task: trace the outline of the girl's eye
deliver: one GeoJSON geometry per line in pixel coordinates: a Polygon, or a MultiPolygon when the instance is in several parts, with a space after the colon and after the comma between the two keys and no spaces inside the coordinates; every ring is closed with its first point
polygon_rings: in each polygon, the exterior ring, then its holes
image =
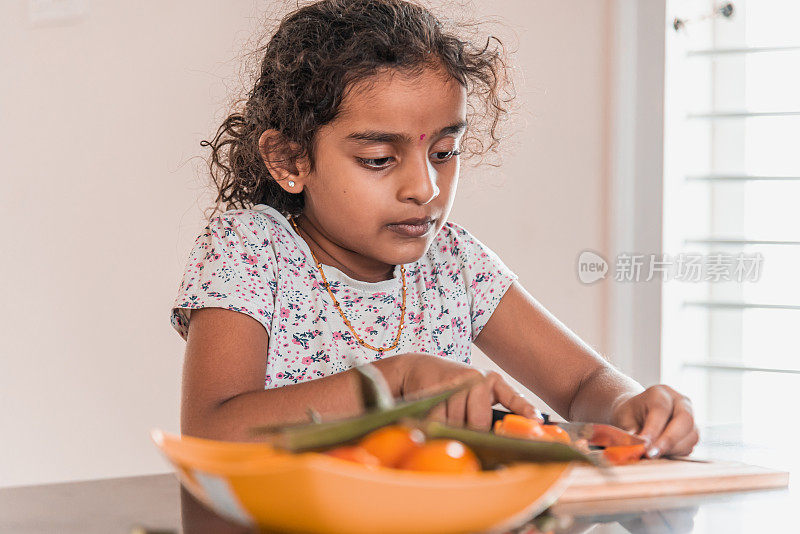
{"type": "Polygon", "coordinates": [[[363,165],[369,168],[376,169],[381,169],[385,168],[386,164],[393,157],[384,157],[382,158],[357,158],[363,165]]]}
{"type": "Polygon", "coordinates": [[[437,152],[433,154],[440,160],[435,163],[443,163],[449,161],[452,157],[457,156],[462,152],[457,150],[451,150],[453,151],[441,152],[437,152]]]}

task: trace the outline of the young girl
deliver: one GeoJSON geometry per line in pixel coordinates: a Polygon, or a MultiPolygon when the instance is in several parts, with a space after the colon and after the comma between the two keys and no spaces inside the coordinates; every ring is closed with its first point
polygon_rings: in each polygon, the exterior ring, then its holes
{"type": "Polygon", "coordinates": [[[501,94],[506,76],[503,47],[476,46],[447,31],[426,8],[400,0],[324,0],[301,8],[286,16],[265,48],[260,74],[241,112],[229,115],[212,142],[212,174],[227,211],[212,218],[192,250],[170,320],[187,343],[180,426],[185,434],[227,440],[247,440],[250,426],[309,420],[309,406],[325,418],[352,416],[362,410],[356,365],[372,362],[384,376],[397,399],[448,387],[472,378],[476,382],[435,409],[429,417],[457,425],[489,430],[492,406],[499,403],[515,413],[538,418],[538,411],[495,372],[486,373],[469,366],[472,343],[567,419],[613,423],[650,439],[649,456],[689,454],[698,440],[689,400],[664,385],[644,388],[616,370],[530,297],[501,259],[464,228],[447,220],[456,193],[462,149],[481,155],[497,145],[496,126],[507,111],[501,94]],[[484,110],[487,128],[480,132],[477,110],[484,110]]]}

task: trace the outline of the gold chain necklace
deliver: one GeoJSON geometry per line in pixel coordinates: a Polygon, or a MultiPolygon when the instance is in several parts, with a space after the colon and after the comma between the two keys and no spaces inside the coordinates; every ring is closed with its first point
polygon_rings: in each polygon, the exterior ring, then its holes
{"type": "MultiPolygon", "coordinates": [[[[365,347],[380,353],[394,349],[398,344],[404,324],[406,297],[406,291],[405,268],[401,263],[402,291],[402,298],[400,324],[394,341],[390,347],[375,347],[367,343],[358,335],[345,315],[339,303],[331,291],[326,277],[323,271],[320,263],[309,246],[312,256],[323,279],[325,287],[333,301],[335,307],[341,316],[346,325],[355,337],[359,344],[365,347]]],[[[289,220],[299,237],[300,233],[293,216],[288,216],[289,220]]]]}

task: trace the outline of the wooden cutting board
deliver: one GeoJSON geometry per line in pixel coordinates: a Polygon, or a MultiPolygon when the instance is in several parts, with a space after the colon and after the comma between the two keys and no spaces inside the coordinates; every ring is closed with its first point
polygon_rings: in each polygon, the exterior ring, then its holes
{"type": "Polygon", "coordinates": [[[629,465],[610,468],[610,477],[604,477],[599,470],[585,466],[576,466],[572,471],[568,487],[558,500],[558,504],[577,502],[646,497],[654,497],[787,487],[790,473],[732,461],[696,461],[657,459],[642,461],[629,465]]]}

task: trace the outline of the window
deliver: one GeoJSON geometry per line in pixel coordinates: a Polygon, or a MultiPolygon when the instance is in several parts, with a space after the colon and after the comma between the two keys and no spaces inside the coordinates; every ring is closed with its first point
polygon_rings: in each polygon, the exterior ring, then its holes
{"type": "Polygon", "coordinates": [[[785,411],[800,405],[800,33],[800,3],[795,0],[739,0],[732,2],[668,0],[668,20],[679,18],[686,22],[679,31],[668,31],[666,45],[664,159],[664,251],[675,259],[682,253],[684,259],[700,257],[704,267],[700,282],[665,279],[662,296],[662,376],[692,397],[700,423],[729,426],[739,432],[730,439],[758,443],[765,424],[785,424],[785,411]],[[732,276],[731,264],[744,264],[759,271],[746,276],[732,276]],[[727,18],[719,8],[730,3],[734,12],[727,18]]]}

